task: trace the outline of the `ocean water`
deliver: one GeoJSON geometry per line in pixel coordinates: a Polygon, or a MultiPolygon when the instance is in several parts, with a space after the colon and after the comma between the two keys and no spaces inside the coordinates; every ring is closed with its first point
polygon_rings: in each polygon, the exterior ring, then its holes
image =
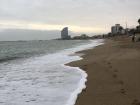
{"type": "Polygon", "coordinates": [[[73,61],[82,59],[81,57],[77,55],[73,55],[75,52],[86,49],[90,48],[103,44],[103,40],[83,41],[66,41],[56,40],[53,40],[49,41],[28,41],[6,42],[0,42],[0,105],[74,105],[77,98],[77,95],[86,87],[85,84],[87,76],[87,74],[82,70],[77,67],[73,67],[65,66],[65,64],[73,61]]]}

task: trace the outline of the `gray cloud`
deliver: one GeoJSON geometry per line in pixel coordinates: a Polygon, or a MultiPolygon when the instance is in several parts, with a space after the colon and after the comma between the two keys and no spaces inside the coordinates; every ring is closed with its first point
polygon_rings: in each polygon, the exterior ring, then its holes
{"type": "Polygon", "coordinates": [[[139,14],[140,6],[140,0],[0,0],[0,21],[6,20],[7,21],[22,21],[34,23],[39,23],[57,25],[74,25],[82,27],[93,27],[110,28],[110,26],[115,24],[116,23],[120,23],[124,25],[126,20],[128,21],[128,25],[130,26],[135,25],[137,24],[137,20],[140,16],[139,14]]]}
{"type": "Polygon", "coordinates": [[[112,14],[114,19],[115,17],[119,15],[120,19],[123,15],[124,16],[133,18],[133,14],[134,16],[138,15],[138,11],[140,3],[140,0],[96,0],[98,1],[92,0],[0,0],[0,19],[15,20],[33,21],[37,22],[41,22],[51,24],[70,24],[87,25],[102,24],[102,22],[105,23],[110,21],[111,20],[107,18],[111,18],[112,16],[108,16],[111,12],[112,14]],[[106,19],[98,20],[102,17],[103,17],[106,19]]]}

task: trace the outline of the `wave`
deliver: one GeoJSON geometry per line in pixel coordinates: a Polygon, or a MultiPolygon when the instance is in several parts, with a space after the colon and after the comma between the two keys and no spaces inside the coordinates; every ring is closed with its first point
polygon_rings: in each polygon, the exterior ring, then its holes
{"type": "Polygon", "coordinates": [[[5,62],[19,59],[28,58],[36,56],[40,56],[44,53],[38,52],[24,52],[20,53],[17,53],[5,56],[1,58],[0,59],[0,63],[1,63],[5,62]]]}
{"type": "Polygon", "coordinates": [[[1,63],[13,60],[20,59],[22,57],[4,57],[6,58],[1,58],[0,60],[0,64],[1,63]]]}
{"type": "Polygon", "coordinates": [[[1,105],[23,105],[27,104],[32,105],[74,105],[76,101],[78,94],[80,94],[85,87],[86,89],[85,83],[87,80],[87,76],[86,72],[77,67],[72,67],[64,65],[71,62],[82,59],[81,57],[76,55],[70,56],[70,55],[75,53],[75,52],[87,49],[103,44],[103,40],[95,40],[88,44],[84,44],[73,48],[67,49],[64,50],[57,53],[56,53],[45,55],[38,57],[32,57],[21,62],[17,62],[19,61],[5,65],[0,64],[0,101],[1,105]]]}

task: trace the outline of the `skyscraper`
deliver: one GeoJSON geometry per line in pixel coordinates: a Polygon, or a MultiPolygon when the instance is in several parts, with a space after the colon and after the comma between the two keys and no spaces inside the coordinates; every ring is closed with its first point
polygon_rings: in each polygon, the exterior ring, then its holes
{"type": "Polygon", "coordinates": [[[65,39],[63,40],[67,39],[66,40],[70,39],[70,36],[68,34],[68,27],[67,27],[63,28],[63,30],[61,32],[61,39],[65,39]]]}

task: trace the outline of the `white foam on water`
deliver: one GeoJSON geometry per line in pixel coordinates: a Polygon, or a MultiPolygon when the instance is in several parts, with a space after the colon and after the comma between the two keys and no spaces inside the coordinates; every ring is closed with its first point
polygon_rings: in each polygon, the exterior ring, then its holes
{"type": "Polygon", "coordinates": [[[85,44],[78,46],[74,48],[67,49],[54,54],[45,55],[45,56],[31,58],[21,61],[15,61],[14,63],[4,64],[5,63],[0,64],[0,105],[74,105],[76,101],[78,94],[81,93],[84,88],[86,88],[85,83],[87,80],[87,76],[86,72],[82,70],[78,67],[72,67],[64,65],[70,62],[82,59],[81,57],[76,55],[70,56],[68,55],[72,54],[76,53],[75,52],[90,48],[103,44],[103,40],[96,40],[89,43],[90,44],[85,44]]]}

